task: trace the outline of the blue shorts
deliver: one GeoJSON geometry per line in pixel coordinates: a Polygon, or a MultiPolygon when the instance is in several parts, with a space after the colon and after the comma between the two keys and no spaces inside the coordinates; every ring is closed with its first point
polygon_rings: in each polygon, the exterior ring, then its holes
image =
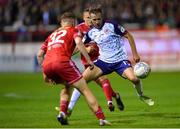
{"type": "Polygon", "coordinates": [[[123,73],[125,69],[130,68],[128,67],[132,67],[130,61],[128,60],[124,60],[119,62],[113,63],[107,63],[103,61],[98,59],[99,60],[97,60],[93,63],[102,70],[103,74],[104,75],[109,74],[113,72],[115,72],[121,76],[122,76],[123,73]]]}

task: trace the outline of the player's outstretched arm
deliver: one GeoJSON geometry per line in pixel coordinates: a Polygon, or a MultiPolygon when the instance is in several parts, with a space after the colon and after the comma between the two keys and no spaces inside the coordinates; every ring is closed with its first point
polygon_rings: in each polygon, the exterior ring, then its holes
{"type": "MultiPolygon", "coordinates": [[[[88,53],[88,54],[94,51],[98,51],[91,45],[87,46],[85,46],[86,50],[88,53]]],[[[73,52],[73,55],[77,54],[79,51],[78,47],[76,46],[73,52]]]]}
{"type": "Polygon", "coordinates": [[[77,47],[78,46],[76,46],[73,52],[73,55],[77,54],[79,51],[77,47]]]}
{"type": "Polygon", "coordinates": [[[128,39],[131,49],[133,56],[135,62],[139,62],[140,60],[140,56],[139,56],[137,51],[135,42],[133,36],[128,32],[123,36],[126,37],[128,39]]]}
{"type": "Polygon", "coordinates": [[[81,38],[79,37],[77,37],[74,39],[77,46],[77,47],[82,54],[83,55],[90,66],[90,68],[92,68],[93,70],[94,65],[90,58],[84,45],[81,38]]]}

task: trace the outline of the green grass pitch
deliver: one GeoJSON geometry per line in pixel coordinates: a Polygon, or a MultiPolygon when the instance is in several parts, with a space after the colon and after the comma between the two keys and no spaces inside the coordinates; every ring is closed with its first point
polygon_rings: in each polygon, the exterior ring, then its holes
{"type": "MultiPolygon", "coordinates": [[[[19,128],[32,128],[36,127],[47,128],[59,128],[63,127],[70,128],[99,128],[99,123],[92,112],[88,108],[87,104],[85,102],[83,97],[81,97],[76,106],[69,120],[69,125],[65,126],[61,126],[56,119],[57,113],[54,109],[54,107],[59,105],[59,91],[61,90],[61,86],[49,87],[44,83],[42,77],[40,73],[1,73],[0,76],[0,128],[16,127],[19,128]]],[[[136,93],[130,82],[117,76],[116,74],[112,74],[108,76],[111,81],[113,88],[120,93],[122,98],[125,105],[125,111],[119,111],[116,107],[115,112],[111,112],[108,110],[104,95],[101,88],[97,86],[93,81],[89,85],[99,102],[102,107],[107,119],[112,123],[112,126],[104,126],[107,128],[158,128],[169,128],[173,127],[180,128],[180,72],[162,72],[156,73],[152,72],[149,77],[143,80],[144,90],[145,94],[152,97],[155,101],[155,105],[152,107],[147,106],[147,105],[140,101],[136,94],[136,93]]]]}

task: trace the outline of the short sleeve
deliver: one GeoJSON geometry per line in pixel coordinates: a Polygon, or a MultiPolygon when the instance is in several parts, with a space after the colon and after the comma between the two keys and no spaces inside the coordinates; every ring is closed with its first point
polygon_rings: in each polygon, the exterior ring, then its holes
{"type": "Polygon", "coordinates": [[[116,24],[118,25],[113,26],[115,27],[115,33],[121,36],[124,36],[127,32],[127,31],[123,26],[116,24]]]}
{"type": "Polygon", "coordinates": [[[122,26],[117,23],[118,22],[112,21],[107,21],[112,24],[113,24],[115,33],[121,36],[124,36],[127,32],[127,30],[122,26]]]}
{"type": "Polygon", "coordinates": [[[80,31],[76,28],[74,31],[73,39],[74,37],[74,40],[77,36],[78,37],[82,38],[82,35],[80,31]]]}

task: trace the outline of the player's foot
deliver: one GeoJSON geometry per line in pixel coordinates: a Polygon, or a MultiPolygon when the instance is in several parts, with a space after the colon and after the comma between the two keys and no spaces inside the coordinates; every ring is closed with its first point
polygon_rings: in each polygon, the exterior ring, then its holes
{"type": "Polygon", "coordinates": [[[67,116],[65,114],[61,112],[57,117],[57,119],[61,124],[62,125],[68,125],[68,123],[67,116]]]}
{"type": "Polygon", "coordinates": [[[119,93],[116,93],[115,99],[119,110],[123,111],[124,109],[124,105],[122,101],[119,93]]]}
{"type": "Polygon", "coordinates": [[[108,105],[108,107],[111,112],[114,111],[114,107],[115,108],[112,102],[109,102],[108,105]]]}
{"type": "MultiPolygon", "coordinates": [[[[67,117],[70,117],[72,113],[72,111],[73,110],[69,109],[67,111],[67,117]]],[[[58,113],[60,110],[60,108],[59,107],[55,107],[55,109],[58,113]]]]}
{"type": "Polygon", "coordinates": [[[99,121],[99,125],[102,126],[109,125],[113,125],[111,123],[106,120],[104,120],[100,119],[99,121]]]}
{"type": "Polygon", "coordinates": [[[141,97],[140,95],[140,100],[141,100],[150,106],[153,106],[154,105],[154,101],[149,97],[142,95],[141,97]]]}
{"type": "Polygon", "coordinates": [[[72,109],[68,109],[67,112],[67,116],[70,117],[71,115],[73,110],[72,109]]]}

